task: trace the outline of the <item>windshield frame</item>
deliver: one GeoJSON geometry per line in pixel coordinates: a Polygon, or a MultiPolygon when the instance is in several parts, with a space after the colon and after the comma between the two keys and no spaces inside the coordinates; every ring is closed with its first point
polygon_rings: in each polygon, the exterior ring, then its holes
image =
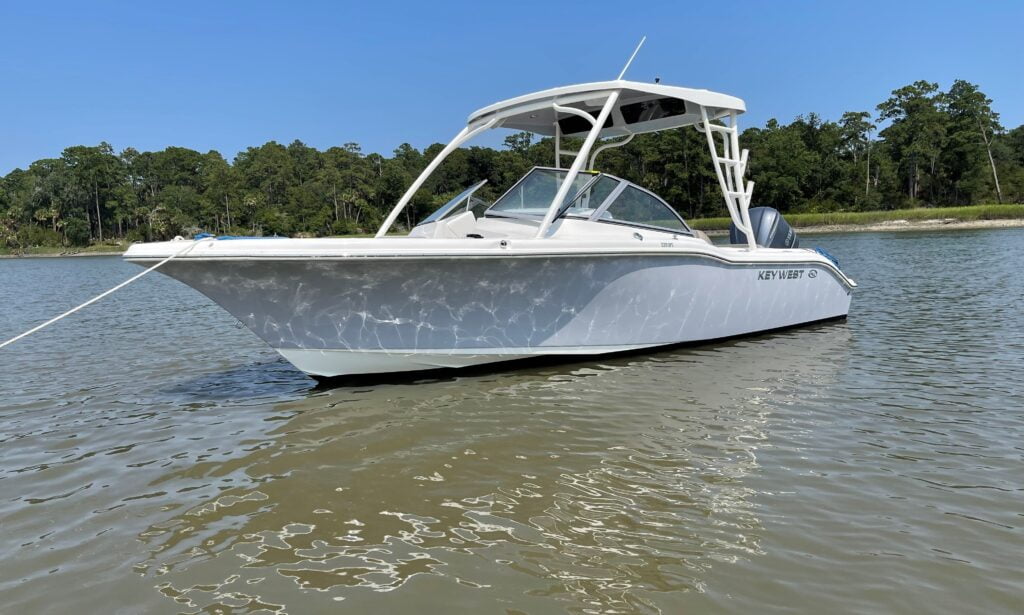
{"type": "Polygon", "coordinates": [[[554,219],[565,217],[590,220],[596,212],[603,209],[605,205],[613,196],[617,196],[622,190],[624,185],[630,184],[623,179],[604,173],[597,173],[594,177],[580,188],[575,195],[559,208],[554,219]],[[571,207],[583,194],[597,183],[602,177],[606,177],[618,183],[607,196],[602,201],[597,207],[592,208],[592,213],[586,216],[580,215],[569,214],[568,211],[571,207]]]}
{"type": "MultiPolygon", "coordinates": [[[[518,213],[514,210],[493,210],[494,206],[501,202],[504,198],[512,193],[529,177],[536,171],[551,171],[568,175],[568,169],[542,166],[534,166],[528,171],[507,190],[492,203],[483,214],[484,217],[501,217],[525,220],[543,220],[550,203],[546,206],[542,212],[534,213],[518,213]]],[[[593,171],[581,171],[579,173],[593,176],[581,188],[568,199],[566,203],[571,203],[598,178],[604,174],[593,171]]]]}
{"type": "MultiPolygon", "coordinates": [[[[593,176],[578,191],[561,206],[553,220],[568,218],[650,230],[677,235],[695,236],[694,231],[680,214],[662,198],[652,191],[620,177],[606,173],[593,171],[580,171],[593,176]],[[622,193],[629,188],[634,188],[652,197],[670,212],[682,224],[682,229],[665,227],[625,220],[605,219],[600,218],[615,202],[622,193]],[[604,176],[619,183],[598,206],[587,216],[568,214],[568,209],[585,191],[593,187],[604,176]]],[[[550,167],[534,166],[498,198],[492,204],[483,214],[484,217],[507,218],[539,223],[544,215],[539,213],[517,213],[513,210],[505,210],[493,211],[493,206],[515,190],[520,184],[536,170],[567,172],[567,169],[550,167]]]]}
{"type": "Polygon", "coordinates": [[[652,191],[625,180],[619,180],[623,183],[613,191],[605,201],[592,215],[589,220],[597,222],[642,228],[677,234],[695,235],[692,229],[678,212],[662,198],[652,191]],[[669,210],[679,221],[685,230],[675,229],[625,220],[607,219],[600,218],[615,202],[622,193],[630,187],[634,188],[652,197],[669,210]]]}
{"type": "Polygon", "coordinates": [[[471,198],[476,191],[489,181],[484,179],[466,189],[433,212],[426,218],[414,226],[418,226],[442,220],[452,211],[465,201],[468,207],[471,198]]]}

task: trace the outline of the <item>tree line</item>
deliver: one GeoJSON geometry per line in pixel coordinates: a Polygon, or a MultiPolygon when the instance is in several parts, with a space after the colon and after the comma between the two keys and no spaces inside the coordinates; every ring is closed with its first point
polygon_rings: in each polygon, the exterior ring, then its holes
{"type": "MultiPolygon", "coordinates": [[[[355,142],[321,151],[296,140],[287,146],[273,141],[244,150],[230,162],[215,150],[203,153],[179,146],[143,153],[130,147],[118,153],[108,144],[68,147],[59,158],[41,159],[0,179],[0,247],[17,249],[37,245],[81,245],[108,240],[156,240],[206,231],[221,234],[318,236],[373,232],[412,181],[443,146],[435,143],[422,151],[403,143],[389,157],[363,153],[355,142]]],[[[988,202],[1024,202],[1024,125],[1006,131],[987,96],[975,85],[959,79],[943,92],[935,82],[919,81],[896,90],[872,112],[846,112],[835,122],[809,112],[784,125],[773,119],[764,126],[745,129],[740,144],[750,150],[749,178],[756,183],[753,204],[773,206],[783,212],[857,211],[988,202]]],[[[626,146],[602,153],[599,169],[652,189],[689,218],[727,215],[703,134],[689,127],[639,136],[626,146]]],[[[553,146],[550,138],[537,141],[527,132],[507,136],[504,148],[466,147],[453,153],[414,198],[399,224],[407,229],[473,182],[488,179],[480,196],[495,198],[534,165],[551,166],[553,146]]]]}

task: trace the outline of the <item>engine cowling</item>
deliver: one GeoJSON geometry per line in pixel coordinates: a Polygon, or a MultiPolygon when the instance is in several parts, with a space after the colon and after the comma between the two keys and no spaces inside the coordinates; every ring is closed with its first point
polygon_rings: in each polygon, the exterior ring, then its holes
{"type": "MultiPolygon", "coordinates": [[[[760,247],[771,248],[799,248],[799,240],[795,231],[788,223],[779,211],[770,207],[756,207],[749,209],[749,216],[756,245],[760,247]]],[[[746,244],[747,240],[745,234],[737,228],[734,223],[730,223],[729,234],[731,244],[746,244]]]]}

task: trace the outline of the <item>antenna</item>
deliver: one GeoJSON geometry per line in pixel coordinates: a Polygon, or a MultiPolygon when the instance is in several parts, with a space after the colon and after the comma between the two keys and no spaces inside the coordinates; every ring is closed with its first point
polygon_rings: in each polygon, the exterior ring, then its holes
{"type": "Polygon", "coordinates": [[[621,80],[624,76],[629,67],[639,51],[642,46],[646,40],[646,36],[643,36],[641,40],[635,49],[625,65],[616,80],[621,80]]]}

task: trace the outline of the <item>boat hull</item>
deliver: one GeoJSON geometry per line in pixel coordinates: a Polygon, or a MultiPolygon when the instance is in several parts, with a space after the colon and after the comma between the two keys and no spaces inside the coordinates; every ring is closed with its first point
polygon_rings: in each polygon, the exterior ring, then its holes
{"type": "Polygon", "coordinates": [[[732,263],[698,254],[613,254],[515,257],[356,258],[273,260],[187,260],[169,262],[161,271],[197,289],[224,308],[299,369],[318,378],[461,367],[549,355],[595,355],[732,337],[842,317],[849,312],[851,284],[827,262],[732,263]]]}

